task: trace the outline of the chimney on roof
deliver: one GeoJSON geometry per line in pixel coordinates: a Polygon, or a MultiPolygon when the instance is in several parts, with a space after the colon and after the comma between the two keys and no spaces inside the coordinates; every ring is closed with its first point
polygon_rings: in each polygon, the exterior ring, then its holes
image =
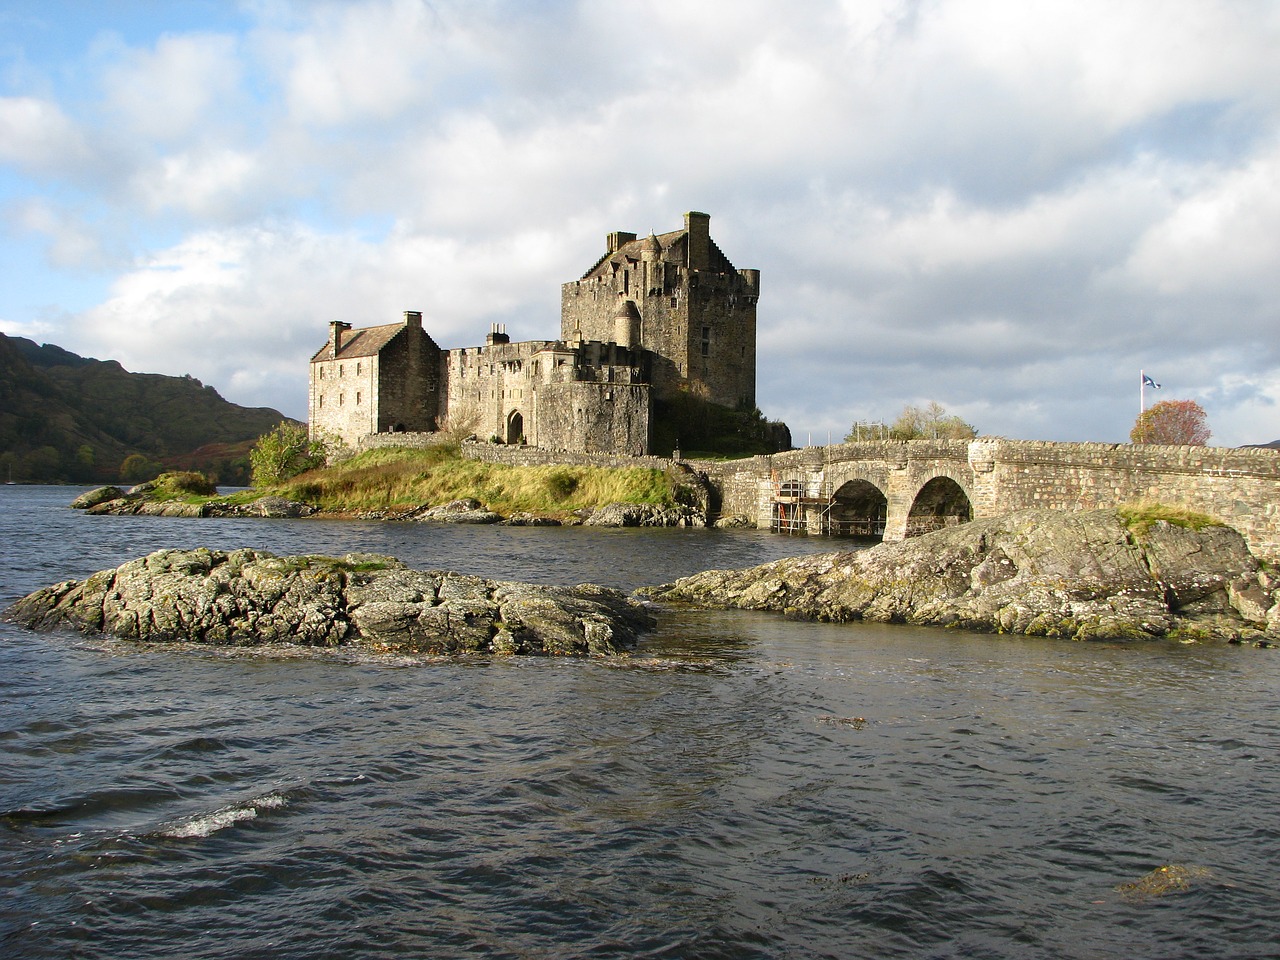
{"type": "Polygon", "coordinates": [[[336,358],[342,348],[342,336],[344,332],[351,329],[351,324],[341,321],[330,321],[330,326],[331,330],[329,343],[331,358],[336,358]]]}
{"type": "Polygon", "coordinates": [[[637,234],[628,232],[616,231],[607,234],[607,252],[610,254],[614,253],[621,249],[625,244],[636,240],[637,234]]]}
{"type": "Polygon", "coordinates": [[[404,317],[404,323],[406,327],[411,327],[420,329],[422,324],[422,313],[418,311],[405,310],[403,315],[404,317]]]}
{"type": "Polygon", "coordinates": [[[511,341],[507,333],[505,324],[492,323],[490,331],[486,338],[486,344],[490,346],[497,344],[506,344],[511,341]]]}
{"type": "Polygon", "coordinates": [[[692,211],[685,214],[685,227],[688,240],[688,269],[693,270],[707,270],[710,266],[710,257],[709,214],[692,211]]]}

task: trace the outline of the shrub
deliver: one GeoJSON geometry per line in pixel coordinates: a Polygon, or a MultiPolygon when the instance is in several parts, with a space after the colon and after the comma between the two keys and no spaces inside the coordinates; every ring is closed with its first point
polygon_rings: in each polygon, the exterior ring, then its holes
{"type": "Polygon", "coordinates": [[[297,475],[324,465],[328,452],[326,443],[322,440],[310,438],[304,425],[286,421],[280,423],[276,428],[260,437],[250,453],[253,487],[274,487],[297,475]]]}
{"type": "Polygon", "coordinates": [[[569,470],[564,468],[555,468],[543,479],[548,493],[553,499],[561,501],[566,500],[575,493],[579,486],[579,477],[569,470]]]}
{"type": "Polygon", "coordinates": [[[165,473],[156,478],[156,493],[161,496],[214,496],[217,492],[215,485],[202,473],[194,471],[178,471],[165,473]]]}

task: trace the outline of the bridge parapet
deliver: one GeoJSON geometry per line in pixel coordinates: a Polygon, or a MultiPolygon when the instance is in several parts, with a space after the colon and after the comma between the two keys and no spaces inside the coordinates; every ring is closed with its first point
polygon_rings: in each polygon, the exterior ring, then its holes
{"type": "Polygon", "coordinates": [[[844,483],[860,479],[880,490],[888,504],[885,539],[899,538],[907,533],[906,519],[916,496],[931,478],[948,477],[968,496],[974,517],[994,516],[1027,507],[1080,510],[1143,502],[1160,502],[1205,512],[1239,529],[1257,555],[1280,559],[1280,451],[1263,448],[1232,448],[1034,441],[982,438],[974,440],[867,441],[810,448],[726,463],[699,462],[721,494],[724,514],[742,514],[761,527],[770,526],[771,492],[781,482],[792,480],[833,493],[844,483]]]}

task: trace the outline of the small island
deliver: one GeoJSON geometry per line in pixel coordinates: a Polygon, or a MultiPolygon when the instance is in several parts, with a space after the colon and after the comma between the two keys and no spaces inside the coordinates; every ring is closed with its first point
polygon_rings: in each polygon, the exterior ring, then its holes
{"type": "Polygon", "coordinates": [[[162,550],[78,581],[67,581],[31,593],[4,612],[4,618],[34,629],[66,628],[145,643],[189,643],[261,647],[282,644],[328,648],[351,647],[378,653],[606,656],[627,651],[654,622],[646,606],[616,590],[590,585],[560,587],[491,580],[449,572],[412,570],[393,558],[376,555],[279,557],[256,550],[196,550],[162,550]]]}
{"type": "Polygon", "coordinates": [[[1150,508],[1080,512],[1022,511],[863,550],[785,559],[745,570],[710,571],[640,592],[645,600],[598,586],[540,586],[437,571],[414,571],[393,558],[373,555],[279,557],[254,551],[163,550],[95,575],[37,590],[5,611],[5,618],[35,629],[68,628],[142,642],[183,642],[254,646],[286,643],[395,653],[594,656],[626,653],[654,623],[662,605],[759,610],[829,622],[874,621],[1075,640],[1225,642],[1270,647],[1280,642],[1280,578],[1254,557],[1237,531],[1188,511],[1150,508]]]}
{"type": "Polygon", "coordinates": [[[1280,641],[1280,577],[1252,555],[1240,533],[1205,516],[1165,506],[1074,512],[1027,510],[968,523],[866,550],[785,559],[746,570],[706,572],[646,591],[654,600],[705,607],[768,610],[800,618],[837,622],[864,620],[1080,640],[1136,640],[1166,638],[1187,642],[1219,640],[1270,646],[1280,641]]]}

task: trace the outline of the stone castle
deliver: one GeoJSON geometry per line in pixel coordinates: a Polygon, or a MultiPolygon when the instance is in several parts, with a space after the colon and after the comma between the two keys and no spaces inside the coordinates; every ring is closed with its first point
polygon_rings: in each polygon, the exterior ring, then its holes
{"type": "Polygon", "coordinates": [[[736,269],[711,238],[707,213],[687,212],[684,229],[638,239],[635,233],[615,232],[607,236],[605,253],[579,279],[562,285],[560,335],[558,340],[511,342],[503,326],[493,325],[483,346],[442,350],[423,328],[421,312],[407,311],[401,323],[359,328],[331,321],[329,341],[310,361],[309,421],[312,435],[329,434],[354,447],[370,434],[448,431],[564,452],[644,455],[651,451],[656,403],[685,395],[733,409],[751,410],[755,406],[756,316],[760,277],[757,269],[736,269]]]}

